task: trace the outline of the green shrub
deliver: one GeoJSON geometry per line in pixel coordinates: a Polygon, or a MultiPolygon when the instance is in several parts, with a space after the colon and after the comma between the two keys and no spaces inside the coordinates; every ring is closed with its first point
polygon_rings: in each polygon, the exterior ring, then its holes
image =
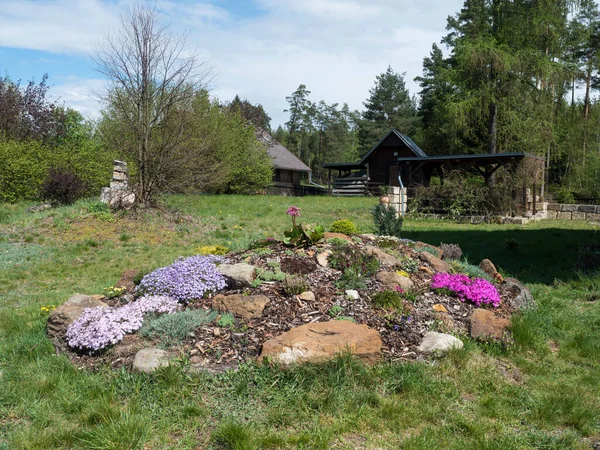
{"type": "Polygon", "coordinates": [[[360,270],[355,267],[348,267],[343,273],[338,281],[335,283],[337,288],[345,290],[350,289],[365,289],[366,287],[365,279],[363,275],[360,270]]]}
{"type": "Polygon", "coordinates": [[[372,213],[373,219],[379,235],[400,237],[403,222],[403,218],[399,216],[394,208],[385,204],[379,204],[373,208],[372,213]]]}
{"type": "Polygon", "coordinates": [[[346,235],[351,236],[358,233],[358,230],[355,224],[349,220],[345,219],[343,220],[338,220],[334,222],[331,226],[330,231],[336,233],[341,233],[346,235]]]}
{"type": "Polygon", "coordinates": [[[399,291],[389,290],[385,290],[387,291],[378,292],[373,295],[371,299],[374,305],[381,308],[388,309],[394,309],[401,313],[403,312],[404,308],[404,303],[402,295],[399,291]]]}
{"type": "Polygon", "coordinates": [[[404,255],[399,258],[398,259],[400,263],[399,266],[402,270],[408,273],[412,273],[416,272],[419,268],[420,266],[420,262],[416,259],[404,255]]]}
{"type": "Polygon", "coordinates": [[[431,254],[432,255],[437,257],[438,255],[438,250],[431,246],[426,245],[424,246],[419,246],[414,248],[415,251],[419,253],[423,253],[426,252],[431,254]]]}
{"type": "Polygon", "coordinates": [[[482,278],[488,281],[493,282],[493,278],[479,267],[462,261],[451,261],[451,267],[455,272],[462,273],[470,277],[475,278],[482,278]]]}
{"type": "Polygon", "coordinates": [[[310,287],[304,278],[298,276],[288,275],[284,278],[283,287],[284,291],[288,296],[300,294],[309,290],[310,287]]]}
{"type": "Polygon", "coordinates": [[[222,313],[216,322],[217,326],[224,328],[233,326],[235,323],[235,319],[233,315],[229,313],[222,313]]]}
{"type": "Polygon", "coordinates": [[[214,320],[217,314],[212,312],[201,309],[189,309],[184,311],[171,314],[165,314],[153,317],[145,320],[140,332],[143,337],[147,339],[158,339],[161,346],[168,347],[181,343],[190,333],[214,320]]]}
{"type": "Polygon", "coordinates": [[[340,246],[335,244],[332,248],[332,252],[328,260],[331,267],[345,272],[351,268],[367,276],[371,276],[375,275],[380,266],[378,259],[374,255],[365,253],[359,249],[346,245],[340,246]]]}

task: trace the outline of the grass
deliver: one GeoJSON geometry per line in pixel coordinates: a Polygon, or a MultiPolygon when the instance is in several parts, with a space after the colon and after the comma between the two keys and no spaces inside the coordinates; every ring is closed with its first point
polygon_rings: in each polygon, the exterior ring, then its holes
{"type": "Polygon", "coordinates": [[[349,218],[364,231],[370,231],[372,199],[215,196],[173,196],[165,199],[170,208],[159,212],[99,219],[89,208],[94,202],[82,201],[72,206],[36,213],[26,213],[27,204],[0,206],[0,449],[136,449],[372,448],[447,449],[590,449],[600,441],[600,277],[574,271],[578,248],[596,240],[594,225],[583,222],[541,222],[525,226],[470,225],[405,220],[403,236],[431,244],[457,242],[473,264],[489,257],[504,275],[512,275],[529,283],[539,307],[513,318],[514,345],[508,348],[478,344],[462,336],[466,347],[432,363],[386,363],[370,368],[347,356],[319,365],[307,365],[282,371],[252,363],[222,375],[196,375],[186,372],[186,358],[150,376],[105,368],[92,372],[76,370],[64,356],[57,357],[45,334],[46,313],[40,307],[64,302],[72,293],[100,293],[117,282],[123,270],[134,268],[148,270],[171,263],[176,257],[194,255],[198,247],[217,244],[240,250],[257,238],[278,237],[292,224],[284,212],[291,203],[302,208],[302,223],[323,224],[327,229],[335,220],[349,218]]]}

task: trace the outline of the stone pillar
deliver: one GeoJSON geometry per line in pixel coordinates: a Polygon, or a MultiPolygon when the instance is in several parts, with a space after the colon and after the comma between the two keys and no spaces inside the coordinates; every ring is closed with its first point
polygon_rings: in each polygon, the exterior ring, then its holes
{"type": "Polygon", "coordinates": [[[119,208],[130,209],[133,205],[135,201],[135,194],[129,189],[129,181],[127,163],[123,161],[115,160],[113,162],[113,173],[111,182],[109,187],[102,188],[100,199],[101,202],[109,204],[113,208],[119,208]]]}
{"type": "Polygon", "coordinates": [[[407,189],[396,186],[391,186],[391,193],[389,196],[390,200],[389,205],[395,209],[399,215],[405,216],[407,209],[407,189]]]}

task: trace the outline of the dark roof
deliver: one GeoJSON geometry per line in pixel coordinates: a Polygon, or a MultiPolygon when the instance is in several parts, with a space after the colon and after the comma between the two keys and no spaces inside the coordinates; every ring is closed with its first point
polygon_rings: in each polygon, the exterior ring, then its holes
{"type": "Polygon", "coordinates": [[[343,169],[352,170],[366,168],[366,165],[364,165],[360,163],[327,163],[322,165],[323,168],[329,168],[338,169],[345,170],[343,169]]]}
{"type": "Polygon", "coordinates": [[[461,161],[468,160],[486,160],[492,163],[496,160],[517,159],[522,159],[526,157],[537,159],[542,159],[544,158],[524,153],[503,153],[489,154],[473,154],[451,155],[447,155],[420,157],[398,157],[397,162],[416,162],[420,161],[435,162],[461,161]]]}
{"type": "Polygon", "coordinates": [[[417,158],[426,158],[427,154],[411,139],[407,136],[394,129],[392,129],[389,133],[385,135],[383,139],[382,139],[374,146],[371,149],[363,158],[360,162],[360,164],[364,164],[371,155],[390,135],[394,134],[415,154],[417,158]]]}
{"type": "Polygon", "coordinates": [[[257,133],[257,139],[268,145],[267,151],[273,160],[274,169],[279,169],[306,172],[311,172],[311,169],[287,149],[274,139],[270,134],[263,130],[259,130],[257,133]]]}

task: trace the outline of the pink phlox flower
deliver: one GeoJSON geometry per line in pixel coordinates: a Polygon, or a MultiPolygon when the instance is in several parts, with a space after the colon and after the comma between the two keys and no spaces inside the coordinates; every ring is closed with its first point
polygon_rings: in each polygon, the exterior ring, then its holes
{"type": "Polygon", "coordinates": [[[501,302],[501,298],[496,288],[487,280],[480,278],[472,279],[465,275],[461,274],[436,273],[432,278],[431,289],[447,289],[457,296],[463,302],[468,301],[478,306],[490,304],[494,307],[498,307],[501,302]]]}

